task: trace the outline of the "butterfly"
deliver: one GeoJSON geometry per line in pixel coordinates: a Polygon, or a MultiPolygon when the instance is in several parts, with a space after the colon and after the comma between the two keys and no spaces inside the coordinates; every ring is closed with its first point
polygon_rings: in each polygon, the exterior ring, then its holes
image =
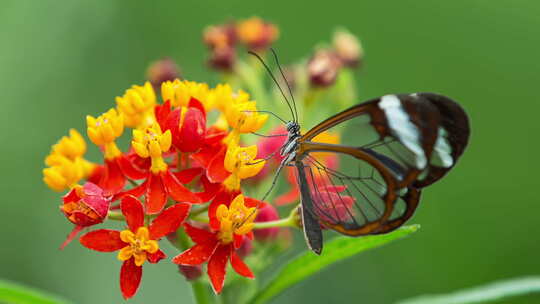
{"type": "MultiPolygon", "coordinates": [[[[389,94],[360,103],[332,116],[318,124],[304,134],[300,131],[294,98],[289,90],[293,99],[292,105],[283,93],[294,119],[286,123],[287,139],[279,151],[283,159],[277,170],[276,178],[283,167],[292,166],[295,170],[301,198],[300,209],[304,234],[308,247],[317,254],[321,254],[323,247],[322,226],[349,236],[358,236],[387,233],[403,225],[414,213],[419,203],[422,190],[445,176],[456,164],[468,144],[470,129],[468,116],[460,105],[448,97],[434,93],[389,94]],[[339,144],[323,143],[317,137],[325,132],[339,132],[345,140],[339,144]]],[[[280,66],[274,51],[275,60],[280,66]]]]}

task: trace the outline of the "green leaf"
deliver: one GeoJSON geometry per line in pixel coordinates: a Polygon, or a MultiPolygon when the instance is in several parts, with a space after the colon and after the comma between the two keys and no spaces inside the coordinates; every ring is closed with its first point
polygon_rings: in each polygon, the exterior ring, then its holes
{"type": "Polygon", "coordinates": [[[0,280],[0,303],[19,304],[65,304],[72,303],[54,296],[45,292],[41,291],[15,283],[4,280],[0,280]]]}
{"type": "Polygon", "coordinates": [[[512,296],[524,295],[529,293],[540,292],[540,277],[525,277],[497,282],[477,287],[466,289],[443,295],[426,295],[398,302],[398,304],[459,304],[480,303],[484,303],[512,296]]]}
{"type": "Polygon", "coordinates": [[[270,283],[259,291],[248,303],[260,304],[266,302],[293,285],[305,279],[311,275],[332,264],[364,251],[381,246],[392,241],[403,237],[418,230],[420,225],[413,225],[400,228],[390,233],[382,235],[354,238],[342,236],[336,238],[325,244],[324,250],[322,254],[318,256],[311,252],[304,252],[288,263],[270,283]]]}

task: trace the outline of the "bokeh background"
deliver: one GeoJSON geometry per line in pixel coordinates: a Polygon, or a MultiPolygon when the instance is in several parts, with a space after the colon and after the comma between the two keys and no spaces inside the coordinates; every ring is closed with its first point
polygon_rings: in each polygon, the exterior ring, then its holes
{"type": "MultiPolygon", "coordinates": [[[[327,269],[275,299],[274,303],[391,303],[399,299],[427,293],[441,293],[501,279],[537,274],[540,270],[540,202],[538,195],[539,111],[540,2],[529,0],[462,0],[442,1],[420,0],[386,1],[205,1],[31,1],[3,0],[0,9],[0,109],[1,162],[0,277],[30,285],[61,295],[78,303],[122,303],[118,285],[119,262],[114,257],[89,251],[74,243],[61,252],[57,248],[71,228],[58,210],[59,194],[51,192],[41,181],[44,156],[49,152],[50,146],[71,127],[84,131],[86,114],[99,114],[112,105],[115,98],[131,85],[142,83],[148,62],[168,55],[179,63],[186,78],[214,84],[218,79],[203,64],[207,52],[201,41],[201,32],[205,25],[257,15],[279,24],[282,36],[275,45],[284,63],[306,56],[319,41],[328,40],[336,26],[344,26],[361,38],[367,53],[365,66],[358,74],[358,93],[362,100],[393,92],[435,91],[451,96],[465,107],[472,121],[471,143],[458,167],[441,182],[426,190],[422,202],[411,223],[421,223],[422,229],[412,237],[360,255],[327,269]]],[[[161,263],[153,267],[146,267],[141,290],[131,303],[188,303],[192,301],[188,286],[169,263],[161,263]]],[[[540,303],[539,297],[527,296],[500,303],[540,303]]],[[[295,234],[299,245],[302,236],[295,234]]]]}

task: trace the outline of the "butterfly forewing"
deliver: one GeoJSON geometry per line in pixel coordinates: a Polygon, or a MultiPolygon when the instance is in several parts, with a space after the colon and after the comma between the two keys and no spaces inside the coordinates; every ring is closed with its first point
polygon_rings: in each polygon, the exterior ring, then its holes
{"type": "Polygon", "coordinates": [[[350,235],[376,234],[388,232],[400,226],[412,216],[419,202],[422,187],[429,185],[439,179],[453,167],[467,144],[469,133],[468,117],[455,102],[446,97],[431,93],[387,95],[350,108],[324,121],[302,136],[297,153],[297,159],[301,160],[304,174],[309,185],[303,191],[308,191],[311,202],[310,206],[312,214],[324,225],[339,232],[350,235]],[[322,143],[329,137],[329,133],[341,134],[341,142],[322,143]]]}

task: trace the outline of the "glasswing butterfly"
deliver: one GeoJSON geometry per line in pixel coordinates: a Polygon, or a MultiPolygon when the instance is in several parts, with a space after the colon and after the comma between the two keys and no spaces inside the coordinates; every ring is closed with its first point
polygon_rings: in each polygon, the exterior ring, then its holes
{"type": "MultiPolygon", "coordinates": [[[[301,195],[300,209],[304,234],[309,248],[319,255],[322,251],[323,245],[322,226],[350,236],[387,233],[403,225],[413,214],[419,203],[422,189],[437,181],[453,168],[467,145],[470,132],[468,117],[464,110],[453,99],[434,93],[392,94],[369,100],[351,107],[323,121],[305,133],[301,135],[294,98],[290,88],[291,104],[268,67],[257,54],[251,53],[261,61],[280,90],[291,111],[293,120],[286,123],[287,139],[279,152],[284,158],[277,170],[273,185],[264,196],[263,201],[272,189],[282,168],[286,166],[294,166],[301,195]],[[340,132],[345,141],[340,144],[330,144],[317,141],[317,136],[326,131],[340,132]],[[333,160],[331,166],[322,161],[325,157],[333,160]]],[[[286,83],[276,53],[272,50],[277,65],[286,83]]]]}

